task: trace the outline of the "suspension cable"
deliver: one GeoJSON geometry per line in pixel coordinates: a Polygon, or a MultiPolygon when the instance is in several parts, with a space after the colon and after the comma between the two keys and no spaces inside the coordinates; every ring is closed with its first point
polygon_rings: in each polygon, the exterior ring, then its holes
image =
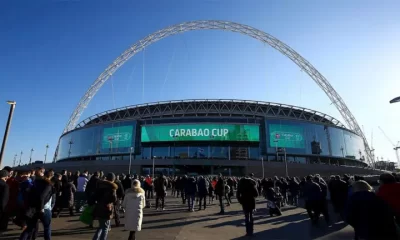
{"type": "Polygon", "coordinates": [[[111,75],[111,80],[110,78],[111,82],[112,96],[113,105],[113,109],[115,109],[116,108],[115,99],[114,87],[113,80],[113,75],[111,75]]]}
{"type": "Polygon", "coordinates": [[[160,96],[163,96],[163,91],[166,83],[168,79],[168,77],[172,64],[174,60],[176,51],[176,47],[175,46],[172,56],[168,65],[168,67],[164,80],[163,84],[160,91],[160,96]]]}
{"type": "Polygon", "coordinates": [[[145,90],[144,86],[145,82],[145,50],[146,50],[144,47],[143,52],[143,58],[142,73],[142,103],[144,103],[144,98],[145,90]]]}

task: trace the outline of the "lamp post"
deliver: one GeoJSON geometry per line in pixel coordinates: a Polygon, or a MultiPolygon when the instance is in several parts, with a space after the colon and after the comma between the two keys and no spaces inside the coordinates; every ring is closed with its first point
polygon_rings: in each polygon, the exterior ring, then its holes
{"type": "Polygon", "coordinates": [[[288,174],[287,156],[286,158],[286,148],[283,148],[284,154],[285,167],[286,177],[290,176],[288,174]]]}
{"type": "Polygon", "coordinates": [[[278,161],[278,140],[276,140],[278,139],[274,140],[276,148],[276,161],[278,161]]]}
{"type": "Polygon", "coordinates": [[[32,161],[32,157],[34,149],[33,148],[29,151],[31,152],[30,155],[29,165],[30,165],[32,161]]]}
{"type": "Polygon", "coordinates": [[[22,158],[23,151],[21,151],[20,154],[19,164],[18,164],[20,167],[22,158]]]}
{"type": "Polygon", "coordinates": [[[15,167],[17,155],[16,153],[14,156],[13,165],[13,167],[15,167]]]}
{"type": "Polygon", "coordinates": [[[46,163],[47,155],[48,150],[49,146],[47,143],[46,147],[46,151],[45,154],[44,165],[46,163]]]}
{"type": "Polygon", "coordinates": [[[265,174],[264,165],[264,159],[265,158],[261,157],[262,168],[262,172],[263,180],[265,178],[265,174]]]}
{"type": "Polygon", "coordinates": [[[155,166],[155,159],[152,155],[152,177],[154,180],[155,166]]]}
{"type": "Polygon", "coordinates": [[[129,168],[128,173],[131,174],[131,169],[132,157],[133,149],[135,148],[131,147],[130,150],[129,166],[129,168]]]}
{"type": "Polygon", "coordinates": [[[14,110],[15,108],[16,102],[14,101],[8,101],[6,102],[10,105],[10,109],[7,122],[2,144],[0,152],[0,168],[1,166],[5,149],[5,147],[7,140],[9,131],[11,124],[12,119],[14,110]]]}
{"type": "Polygon", "coordinates": [[[70,158],[71,154],[72,143],[73,144],[74,144],[72,140],[72,138],[69,142],[69,146],[70,144],[68,154],[68,158],[70,158]]]}

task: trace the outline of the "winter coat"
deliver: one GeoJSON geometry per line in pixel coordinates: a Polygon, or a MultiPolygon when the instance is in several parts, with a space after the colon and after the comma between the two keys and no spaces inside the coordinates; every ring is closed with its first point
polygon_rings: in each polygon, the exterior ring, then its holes
{"type": "Polygon", "coordinates": [[[239,181],[238,188],[236,194],[236,196],[244,211],[251,211],[255,209],[256,205],[256,197],[258,197],[258,191],[256,187],[256,185],[252,179],[248,178],[243,178],[239,181]]]}
{"type": "Polygon", "coordinates": [[[219,196],[224,196],[225,194],[225,182],[223,178],[219,178],[215,188],[215,194],[219,196]]]}
{"type": "Polygon", "coordinates": [[[322,192],[321,188],[317,183],[313,182],[306,182],[306,183],[303,190],[304,192],[304,197],[305,201],[317,201],[322,199],[322,192]]]}
{"type": "Polygon", "coordinates": [[[100,180],[98,177],[94,176],[92,176],[89,180],[86,186],[85,193],[88,195],[86,196],[91,196],[95,193],[97,186],[97,185],[100,180]]]}
{"type": "Polygon", "coordinates": [[[368,240],[395,240],[399,239],[397,233],[396,224],[394,220],[394,213],[386,203],[372,192],[364,191],[354,193],[349,199],[347,209],[346,220],[354,229],[358,237],[368,240]]]}
{"type": "Polygon", "coordinates": [[[114,204],[115,204],[117,200],[116,191],[118,187],[115,183],[109,181],[103,180],[102,180],[97,183],[97,187],[91,201],[95,203],[95,206],[93,212],[93,217],[96,219],[103,219],[108,220],[112,219],[113,215],[114,204]]]}
{"type": "Polygon", "coordinates": [[[0,215],[1,217],[1,213],[5,212],[9,197],[9,187],[6,183],[6,182],[0,179],[0,215]]]}
{"type": "Polygon", "coordinates": [[[145,206],[145,193],[143,189],[141,188],[131,188],[126,191],[124,200],[122,204],[125,210],[125,225],[124,229],[128,231],[141,231],[141,227],[143,218],[143,209],[145,206]]]}
{"type": "Polygon", "coordinates": [[[35,208],[37,212],[39,212],[44,209],[44,205],[49,202],[49,201],[52,197],[55,191],[53,187],[52,182],[49,180],[44,178],[40,178],[36,177],[32,187],[31,188],[28,197],[28,203],[30,208],[35,208]]]}
{"type": "Polygon", "coordinates": [[[188,195],[195,195],[197,192],[197,185],[196,180],[192,177],[191,177],[186,180],[185,193],[188,195]]]}
{"type": "Polygon", "coordinates": [[[377,196],[384,200],[394,211],[396,215],[396,216],[400,216],[400,183],[391,183],[389,184],[383,184],[379,189],[377,193],[377,196]]]}
{"type": "Polygon", "coordinates": [[[73,182],[64,182],[62,185],[61,201],[60,205],[58,204],[56,205],[62,207],[69,208],[73,207],[74,203],[74,197],[76,190],[76,188],[73,182]]]}
{"type": "Polygon", "coordinates": [[[166,188],[168,183],[166,177],[162,176],[164,177],[159,177],[154,181],[154,185],[155,191],[158,197],[159,196],[165,196],[166,194],[166,188]]]}
{"type": "Polygon", "coordinates": [[[19,189],[19,182],[16,178],[12,177],[13,178],[9,178],[6,183],[9,187],[9,197],[7,207],[7,212],[9,212],[10,216],[15,216],[18,207],[17,205],[17,201],[19,189]]]}
{"type": "Polygon", "coordinates": [[[121,181],[123,186],[124,190],[130,189],[132,186],[132,180],[128,177],[130,176],[127,176],[121,181]]]}
{"type": "Polygon", "coordinates": [[[207,179],[202,178],[198,180],[198,191],[200,196],[206,196],[208,193],[209,184],[208,183],[206,180],[207,179]]]}
{"type": "Polygon", "coordinates": [[[124,197],[125,193],[122,183],[118,180],[117,179],[114,183],[117,185],[118,189],[116,190],[116,194],[118,199],[122,199],[124,197]]]}

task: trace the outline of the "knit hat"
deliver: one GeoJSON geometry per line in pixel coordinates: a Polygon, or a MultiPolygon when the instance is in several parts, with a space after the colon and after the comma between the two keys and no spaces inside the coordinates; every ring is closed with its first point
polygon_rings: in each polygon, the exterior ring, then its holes
{"type": "Polygon", "coordinates": [[[108,181],[112,181],[110,182],[115,181],[116,177],[114,173],[111,172],[107,174],[106,179],[108,181]]]}
{"type": "Polygon", "coordinates": [[[9,172],[6,170],[1,170],[0,173],[0,178],[8,177],[9,176],[9,172]]]}

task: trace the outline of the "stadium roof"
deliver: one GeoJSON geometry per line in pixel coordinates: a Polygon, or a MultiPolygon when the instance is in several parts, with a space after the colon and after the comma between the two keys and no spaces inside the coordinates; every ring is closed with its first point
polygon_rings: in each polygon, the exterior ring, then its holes
{"type": "Polygon", "coordinates": [[[228,99],[191,99],[187,100],[181,100],[157,102],[128,106],[102,112],[89,117],[79,123],[75,129],[91,125],[104,124],[110,122],[125,120],[154,119],[184,117],[263,117],[285,119],[292,119],[320,123],[327,125],[332,125],[340,127],[345,127],[340,121],[326,114],[314,110],[290,105],[259,101],[228,99]]]}

